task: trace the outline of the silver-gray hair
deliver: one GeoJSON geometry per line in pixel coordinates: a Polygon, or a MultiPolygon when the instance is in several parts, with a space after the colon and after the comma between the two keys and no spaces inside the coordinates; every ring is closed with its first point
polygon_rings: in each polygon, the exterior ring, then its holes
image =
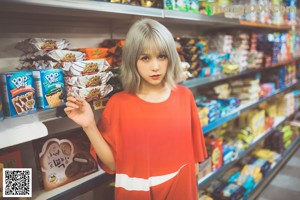
{"type": "Polygon", "coordinates": [[[137,93],[140,86],[141,78],[137,70],[137,61],[141,54],[150,50],[156,50],[161,53],[165,54],[168,58],[168,63],[167,72],[164,79],[164,83],[169,85],[172,89],[176,88],[176,84],[182,80],[182,71],[180,65],[180,61],[179,56],[177,52],[175,42],[173,37],[169,30],[165,26],[158,22],[154,20],[150,19],[141,19],[133,24],[129,30],[126,37],[125,44],[122,49],[122,58],[121,73],[120,77],[124,90],[133,93],[137,93]]]}

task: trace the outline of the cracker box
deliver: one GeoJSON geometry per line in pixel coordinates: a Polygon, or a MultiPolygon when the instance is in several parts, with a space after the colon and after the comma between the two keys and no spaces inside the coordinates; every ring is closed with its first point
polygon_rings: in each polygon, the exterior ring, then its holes
{"type": "Polygon", "coordinates": [[[33,77],[31,71],[21,71],[17,72],[8,72],[4,74],[1,74],[0,79],[3,95],[3,100],[2,98],[3,103],[4,113],[7,116],[17,116],[25,114],[36,111],[35,95],[34,82],[33,77]]]}
{"type": "Polygon", "coordinates": [[[47,191],[58,187],[95,172],[99,169],[97,163],[91,155],[90,152],[90,143],[85,133],[81,130],[71,131],[73,132],[63,133],[55,137],[49,137],[41,139],[34,142],[36,153],[37,164],[41,170],[43,187],[47,191]]]}
{"type": "Polygon", "coordinates": [[[34,80],[37,94],[37,99],[38,107],[44,109],[48,109],[59,106],[64,104],[63,98],[64,96],[64,76],[62,70],[63,69],[43,69],[39,70],[34,70],[33,73],[34,80]]]}

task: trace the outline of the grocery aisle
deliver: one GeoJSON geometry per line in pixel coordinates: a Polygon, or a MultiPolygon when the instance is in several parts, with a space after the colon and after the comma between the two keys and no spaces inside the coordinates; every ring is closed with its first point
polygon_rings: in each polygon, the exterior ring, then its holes
{"type": "Polygon", "coordinates": [[[258,200],[281,200],[285,199],[290,200],[297,200],[299,199],[300,191],[300,148],[298,148],[298,149],[290,159],[284,166],[280,171],[274,178],[272,181],[261,194],[257,199],[258,200]]]}

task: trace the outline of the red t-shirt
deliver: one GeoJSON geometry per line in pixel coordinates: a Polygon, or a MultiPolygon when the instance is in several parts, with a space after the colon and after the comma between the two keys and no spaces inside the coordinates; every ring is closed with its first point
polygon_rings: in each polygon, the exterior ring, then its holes
{"type": "MultiPolygon", "coordinates": [[[[147,102],[134,95],[124,91],[116,94],[110,99],[98,123],[98,127],[105,140],[109,143],[114,155],[116,163],[116,179],[115,200],[122,200],[196,200],[196,190],[195,163],[203,161],[207,154],[201,126],[193,96],[190,90],[182,86],[177,86],[177,88],[171,91],[170,97],[162,103],[153,103],[147,102]]],[[[102,165],[101,167],[110,174],[110,171],[102,165]]]]}

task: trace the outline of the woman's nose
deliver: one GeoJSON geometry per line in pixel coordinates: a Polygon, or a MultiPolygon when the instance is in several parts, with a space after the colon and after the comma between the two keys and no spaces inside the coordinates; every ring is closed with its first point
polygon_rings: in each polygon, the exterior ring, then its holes
{"type": "Polygon", "coordinates": [[[154,59],[152,63],[152,70],[154,71],[158,71],[159,69],[159,63],[157,59],[154,59]]]}

